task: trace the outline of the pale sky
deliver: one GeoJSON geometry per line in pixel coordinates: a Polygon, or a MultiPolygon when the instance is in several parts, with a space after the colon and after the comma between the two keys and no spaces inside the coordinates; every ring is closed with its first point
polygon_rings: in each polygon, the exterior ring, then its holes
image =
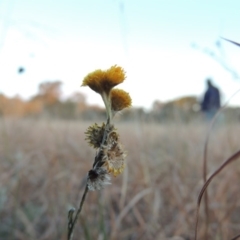
{"type": "MultiPolygon", "coordinates": [[[[63,83],[63,92],[67,96],[76,91],[84,93],[87,97],[88,103],[102,105],[100,96],[88,88],[80,87],[82,80],[88,73],[97,69],[106,69],[116,64],[124,68],[127,73],[127,78],[124,83],[118,86],[129,92],[133,100],[133,106],[149,108],[155,100],[164,101],[188,95],[194,95],[200,98],[205,90],[205,79],[210,76],[216,85],[220,88],[224,101],[240,88],[240,79],[234,79],[231,73],[225,69],[214,59],[201,50],[209,49],[217,54],[226,62],[227,66],[233,69],[240,75],[240,48],[221,40],[221,52],[215,43],[222,36],[240,43],[240,1],[222,0],[203,0],[199,1],[169,0],[48,0],[0,0],[0,91],[8,96],[13,96],[17,94],[25,99],[36,94],[39,83],[47,80],[52,81],[60,79],[63,83]],[[17,71],[19,67],[25,67],[25,72],[19,75],[17,71]]],[[[235,105],[240,103],[240,93],[230,102],[235,105]]]]}

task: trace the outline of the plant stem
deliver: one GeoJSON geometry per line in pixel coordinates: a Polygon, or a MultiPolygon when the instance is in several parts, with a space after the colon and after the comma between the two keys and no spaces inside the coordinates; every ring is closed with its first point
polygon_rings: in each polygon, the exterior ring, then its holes
{"type": "Polygon", "coordinates": [[[112,120],[112,113],[111,104],[111,100],[109,94],[108,94],[104,92],[101,94],[101,96],[105,105],[107,116],[107,123],[109,123],[110,124],[112,120]]]}
{"type": "Polygon", "coordinates": [[[79,207],[77,211],[73,221],[72,224],[69,224],[68,229],[68,238],[66,239],[71,240],[72,240],[73,236],[73,231],[75,226],[78,219],[78,217],[82,209],[83,204],[84,204],[85,199],[88,192],[88,188],[87,183],[82,197],[82,198],[80,202],[79,207]]]}
{"type": "Polygon", "coordinates": [[[101,145],[98,152],[97,151],[97,156],[96,154],[95,159],[93,165],[93,169],[97,166],[95,165],[99,166],[100,165],[96,165],[101,162],[102,158],[102,154],[103,148],[106,142],[108,134],[109,134],[109,130],[111,126],[108,120],[106,123],[104,132],[102,140],[101,145]]]}

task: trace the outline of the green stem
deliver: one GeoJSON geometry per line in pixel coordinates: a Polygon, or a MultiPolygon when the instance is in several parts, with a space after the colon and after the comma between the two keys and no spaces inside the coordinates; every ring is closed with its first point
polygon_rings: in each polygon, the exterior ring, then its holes
{"type": "Polygon", "coordinates": [[[88,188],[87,183],[85,189],[85,190],[82,197],[81,201],[79,205],[79,207],[72,223],[73,224],[69,224],[68,229],[68,240],[72,240],[73,236],[73,231],[75,226],[78,219],[78,217],[82,209],[86,196],[88,192],[88,188]]]}
{"type": "Polygon", "coordinates": [[[110,124],[112,120],[112,113],[111,104],[111,100],[109,96],[110,95],[105,92],[104,91],[101,95],[106,108],[107,118],[107,123],[109,123],[110,124]]]}

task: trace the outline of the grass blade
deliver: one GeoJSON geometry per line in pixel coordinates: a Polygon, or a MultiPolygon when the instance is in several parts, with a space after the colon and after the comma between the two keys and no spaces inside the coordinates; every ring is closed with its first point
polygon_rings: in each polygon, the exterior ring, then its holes
{"type": "Polygon", "coordinates": [[[240,43],[238,43],[234,41],[221,37],[222,39],[229,42],[234,44],[235,45],[236,45],[240,47],[240,43]]]}
{"type": "Polygon", "coordinates": [[[215,176],[216,176],[229,164],[240,157],[240,150],[239,150],[235,153],[225,161],[222,163],[218,169],[214,171],[205,183],[202,188],[199,194],[197,204],[196,224],[195,229],[195,238],[193,239],[197,240],[197,236],[198,220],[200,206],[203,195],[206,190],[208,186],[215,176]]]}

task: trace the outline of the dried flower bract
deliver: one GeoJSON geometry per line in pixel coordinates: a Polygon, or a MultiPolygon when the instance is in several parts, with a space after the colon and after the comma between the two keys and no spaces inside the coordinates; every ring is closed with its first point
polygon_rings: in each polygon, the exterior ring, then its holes
{"type": "Polygon", "coordinates": [[[106,150],[106,152],[104,164],[106,167],[109,173],[111,173],[115,176],[116,176],[122,173],[125,167],[125,163],[126,153],[124,152],[120,143],[115,143],[110,149],[106,150]]]}
{"type": "Polygon", "coordinates": [[[99,148],[101,146],[102,140],[104,135],[105,125],[103,122],[101,126],[97,125],[96,123],[91,126],[90,125],[85,133],[86,137],[86,139],[90,146],[93,146],[93,148],[99,148]]]}

